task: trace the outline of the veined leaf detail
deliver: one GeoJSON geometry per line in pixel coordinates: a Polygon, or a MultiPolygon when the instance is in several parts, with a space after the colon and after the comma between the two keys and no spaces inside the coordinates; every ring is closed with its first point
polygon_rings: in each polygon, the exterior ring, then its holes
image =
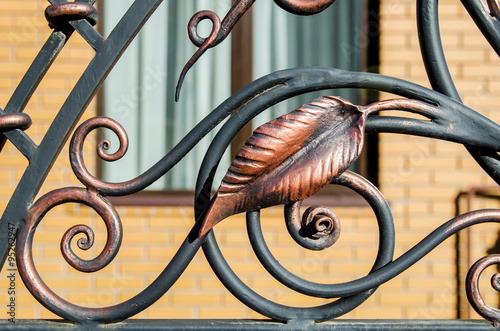
{"type": "Polygon", "coordinates": [[[305,199],[315,193],[343,172],[356,160],[362,147],[366,120],[366,114],[358,107],[349,102],[337,97],[325,96],[316,99],[285,115],[266,123],[255,130],[252,136],[240,150],[225,176],[217,193],[214,197],[204,219],[200,234],[202,236],[217,223],[230,215],[305,199]]]}

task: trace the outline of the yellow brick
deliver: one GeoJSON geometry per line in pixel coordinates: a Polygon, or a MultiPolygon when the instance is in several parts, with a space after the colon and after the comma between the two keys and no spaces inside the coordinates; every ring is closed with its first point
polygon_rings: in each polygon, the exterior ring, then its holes
{"type": "Polygon", "coordinates": [[[191,263],[186,270],[184,274],[188,275],[191,274],[197,274],[199,275],[204,273],[207,274],[213,274],[213,271],[208,263],[206,261],[203,263],[191,263]]]}
{"type": "Polygon", "coordinates": [[[325,251],[318,252],[304,249],[303,252],[304,258],[315,258],[320,260],[325,259],[329,260],[344,259],[350,259],[353,255],[353,250],[349,247],[337,247],[336,243],[333,247],[329,248],[325,251]]]}
{"type": "Polygon", "coordinates": [[[143,288],[143,281],[138,278],[131,278],[130,276],[126,276],[119,274],[114,275],[105,275],[95,280],[97,289],[106,289],[114,291],[120,291],[126,288],[143,288]]]}
{"type": "Polygon", "coordinates": [[[136,264],[127,264],[121,265],[121,272],[127,274],[142,274],[153,273],[158,274],[165,268],[164,264],[157,263],[153,264],[149,263],[150,264],[141,264],[139,268],[136,264]]]}
{"type": "Polygon", "coordinates": [[[171,230],[174,229],[184,229],[189,232],[193,224],[193,220],[188,218],[165,216],[155,215],[157,216],[151,216],[149,220],[149,226],[152,228],[163,228],[171,230]]]}
{"type": "Polygon", "coordinates": [[[207,276],[205,276],[200,279],[200,287],[203,288],[217,288],[221,286],[223,286],[222,285],[219,279],[214,276],[213,277],[207,276]]]}
{"type": "MultiPolygon", "coordinates": [[[[41,314],[40,318],[45,319],[59,319],[61,318],[45,308],[42,308],[41,313],[41,314]]],[[[30,318],[28,317],[23,317],[26,318],[30,318]]],[[[30,317],[33,318],[34,316],[30,317]]]]}
{"type": "Polygon", "coordinates": [[[134,259],[134,261],[143,257],[143,252],[141,248],[129,248],[122,247],[119,251],[117,256],[120,258],[125,258],[134,259]]]}
{"type": "Polygon", "coordinates": [[[279,260],[284,259],[298,259],[300,255],[299,249],[296,244],[295,246],[283,248],[276,248],[272,250],[272,252],[275,258],[279,260]]]}
{"type": "Polygon", "coordinates": [[[429,300],[429,296],[426,294],[390,294],[380,293],[380,304],[385,307],[386,305],[390,307],[391,306],[399,306],[403,303],[409,302],[413,305],[417,304],[426,304],[429,300]]]}
{"type": "Polygon", "coordinates": [[[410,277],[408,283],[409,281],[409,288],[414,291],[417,290],[423,291],[427,293],[431,293],[434,291],[439,290],[448,286],[452,280],[450,276],[450,280],[446,280],[441,277],[435,276],[437,277],[422,278],[410,277]]]}
{"type": "Polygon", "coordinates": [[[133,233],[125,232],[123,237],[125,242],[136,243],[166,243],[167,241],[167,234],[165,233],[133,233]]]}
{"type": "Polygon", "coordinates": [[[219,303],[221,298],[219,294],[210,294],[204,293],[202,294],[173,294],[172,296],[172,300],[173,304],[191,304],[195,303],[206,304],[215,304],[219,303]]]}
{"type": "Polygon", "coordinates": [[[58,288],[63,289],[84,288],[89,288],[90,286],[90,281],[91,280],[82,278],[83,279],[69,279],[60,278],[56,279],[47,279],[45,282],[49,288],[54,288],[52,289],[58,288]]]}
{"type": "Polygon", "coordinates": [[[404,318],[403,312],[401,308],[386,308],[382,309],[372,308],[365,308],[363,306],[353,311],[354,318],[361,319],[399,319],[404,318]]]}
{"type": "Polygon", "coordinates": [[[178,247],[170,248],[162,247],[156,248],[158,247],[150,247],[152,248],[148,248],[148,254],[149,258],[154,258],[169,259],[173,257],[178,250],[178,247]]]}

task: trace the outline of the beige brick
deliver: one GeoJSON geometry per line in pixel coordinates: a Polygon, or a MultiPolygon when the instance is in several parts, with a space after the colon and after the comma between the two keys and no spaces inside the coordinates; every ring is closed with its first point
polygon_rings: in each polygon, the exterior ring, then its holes
{"type": "Polygon", "coordinates": [[[220,302],[221,298],[222,297],[218,294],[210,294],[205,293],[201,294],[173,294],[172,297],[172,302],[175,304],[184,304],[201,303],[206,305],[207,304],[216,304],[220,302]]]}
{"type": "Polygon", "coordinates": [[[411,302],[412,305],[419,304],[426,304],[429,300],[429,296],[426,294],[405,294],[404,297],[400,294],[386,294],[380,293],[380,305],[391,307],[392,306],[401,306],[402,302],[411,302]]]}

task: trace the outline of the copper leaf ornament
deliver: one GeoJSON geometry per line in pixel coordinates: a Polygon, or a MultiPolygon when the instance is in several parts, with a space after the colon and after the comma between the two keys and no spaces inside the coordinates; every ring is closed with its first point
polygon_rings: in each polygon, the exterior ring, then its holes
{"type": "Polygon", "coordinates": [[[316,99],[285,115],[266,123],[255,130],[252,136],[241,149],[232,163],[209,207],[203,218],[203,223],[198,236],[203,236],[216,224],[230,215],[305,199],[318,191],[347,169],[357,159],[362,147],[366,121],[367,111],[339,97],[325,96],[316,99]]]}

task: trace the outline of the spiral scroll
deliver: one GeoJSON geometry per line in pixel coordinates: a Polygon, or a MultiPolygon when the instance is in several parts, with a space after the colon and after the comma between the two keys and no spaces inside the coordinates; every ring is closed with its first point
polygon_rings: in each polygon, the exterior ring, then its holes
{"type": "Polygon", "coordinates": [[[76,256],[70,247],[72,239],[79,234],[84,234],[87,238],[81,238],[78,242],[79,249],[87,249],[92,246],[93,238],[93,232],[88,226],[82,225],[73,226],[64,234],[61,244],[63,255],[67,262],[76,269],[83,272],[94,272],[102,269],[112,261],[118,252],[122,238],[122,228],[119,216],[111,204],[103,197],[93,191],[80,188],[65,188],[50,192],[42,197],[31,207],[26,216],[26,224],[18,234],[16,245],[16,256],[19,273],[26,287],[39,302],[48,309],[61,317],[71,321],[79,321],[108,323],[121,321],[142,311],[158,300],[175,282],[185,269],[201,245],[201,241],[197,240],[196,235],[199,229],[195,226],[175,255],[155,281],[135,297],[116,305],[103,308],[90,308],[75,305],[61,298],[46,285],[38,273],[34,263],[32,251],[34,234],[39,224],[47,212],[59,205],[72,202],[84,204],[94,209],[105,222],[108,233],[106,245],[101,253],[95,258],[91,260],[84,260],[76,256]]]}
{"type": "Polygon", "coordinates": [[[128,148],[128,138],[126,133],[122,126],[117,122],[109,118],[103,117],[96,117],[86,121],[78,127],[74,134],[70,144],[70,160],[73,171],[79,180],[86,186],[100,192],[106,189],[118,189],[123,185],[108,183],[100,180],[90,174],[85,165],[83,154],[83,146],[86,138],[91,131],[102,127],[110,129],[118,136],[120,145],[118,150],[114,153],[110,155],[103,152],[109,149],[110,145],[110,140],[104,140],[98,143],[97,149],[97,153],[101,159],[108,161],[116,161],[123,157],[128,148]]]}
{"type": "MultiPolygon", "coordinates": [[[[233,294],[254,310],[277,320],[288,321],[299,318],[309,321],[323,321],[345,314],[366,300],[380,285],[404,271],[451,235],[468,226],[486,222],[500,222],[500,212],[496,210],[477,211],[461,215],[445,223],[398,259],[392,260],[394,249],[394,225],[388,204],[378,190],[364,179],[345,170],[347,163],[336,173],[332,183],[346,185],[364,197],[372,207],[379,223],[379,252],[370,273],[358,279],[340,284],[318,284],[295,276],[282,267],[268,249],[262,234],[258,209],[266,204],[256,204],[246,209],[248,231],[252,246],[260,261],[273,277],[291,289],[309,296],[339,299],[323,306],[304,308],[284,306],[261,297],[245,285],[232,271],[219,250],[212,231],[204,238],[198,238],[201,228],[201,211],[207,210],[214,170],[233,134],[260,112],[283,100],[306,92],[336,88],[364,88],[395,93],[414,100],[392,100],[358,108],[366,113],[391,109],[399,109],[421,114],[423,118],[398,118],[387,116],[370,119],[366,131],[402,133],[447,140],[467,145],[474,155],[486,159],[482,165],[492,178],[500,183],[500,171],[495,171],[500,143],[498,125],[459,102],[442,71],[432,70],[432,63],[441,63],[433,56],[440,53],[434,42],[426,59],[433,85],[440,93],[394,78],[365,73],[354,73],[326,68],[292,69],[271,74],[251,84],[224,102],[202,121],[170,152],[152,168],[136,178],[122,183],[107,183],[89,174],[83,159],[83,144],[89,132],[101,127],[110,129],[119,137],[120,145],[116,154],[106,154],[111,142],[104,140],[98,143],[97,152],[102,161],[117,161],[127,152],[128,141],[125,132],[118,123],[110,119],[99,117],[84,122],[76,131],[71,142],[70,157],[74,173],[86,188],[65,188],[48,193],[30,207],[17,239],[17,256],[20,275],[28,288],[43,305],[63,318],[73,321],[117,322],[135,314],[151,305],[167,291],[186,268],[205,238],[204,250],[216,274],[233,294]],[[77,242],[78,249],[87,250],[93,246],[94,231],[87,225],[75,225],[66,232],[61,241],[61,250],[65,260],[74,268],[83,272],[95,272],[105,267],[115,258],[123,238],[120,218],[105,196],[130,194],[142,190],[164,174],[190,151],[198,141],[231,114],[235,112],[239,115],[229,119],[212,143],[201,168],[196,191],[196,207],[199,218],[174,257],[155,281],[137,296],[117,305],[100,309],[76,306],[60,298],[45,285],[34,265],[32,251],[34,233],[44,216],[55,206],[73,202],[87,205],[98,213],[106,225],[108,237],[105,247],[95,259],[83,260],[71,248],[74,238],[83,235],[77,242]]],[[[83,110],[111,67],[151,12],[138,9],[160,5],[137,0],[129,12],[139,16],[133,29],[123,25],[106,40],[95,34],[88,34],[95,50],[102,44],[111,48],[97,50],[99,57],[93,63],[104,69],[98,76],[96,68],[91,66],[73,94],[64,107],[40,146],[25,144],[24,149],[31,166],[25,177],[40,185],[45,175],[43,168],[53,163],[64,141],[54,138],[69,135],[69,129],[75,126],[81,112],[71,117],[70,104],[81,104],[83,110]],[[94,90],[85,85],[91,81],[95,81],[94,90]],[[39,156],[50,151],[47,160],[39,156]],[[120,33],[127,37],[116,39],[120,33]],[[90,93],[84,98],[82,90],[90,93]],[[52,144],[58,146],[54,149],[47,147],[52,144]],[[63,126],[68,132],[61,134],[63,126]]],[[[286,206],[285,218],[289,232],[296,242],[306,248],[316,250],[330,248],[340,236],[341,222],[333,211],[323,207],[314,207],[307,210],[301,220],[299,213],[300,201],[286,206]]],[[[214,12],[205,11],[195,14],[189,23],[188,30],[191,41],[199,48],[183,69],[176,92],[177,100],[183,79],[189,69],[208,48],[216,46],[226,38],[232,28],[256,0],[238,0],[222,21],[214,12]],[[207,38],[201,38],[197,31],[198,23],[207,19],[212,22],[212,31],[207,38]]],[[[71,20],[84,20],[95,25],[97,17],[92,0],[88,3],[61,3],[50,6],[46,12],[51,27],[68,29],[71,20]]],[[[467,286],[470,301],[479,313],[499,325],[500,312],[486,305],[480,295],[477,285],[480,274],[488,265],[500,263],[500,256],[489,256],[475,263],[469,274],[467,286]]],[[[294,14],[308,15],[323,11],[336,0],[273,0],[276,4],[294,14]]],[[[488,33],[500,17],[498,1],[486,0],[490,13],[472,15],[499,54],[498,33],[488,33]]],[[[32,123],[28,116],[18,114],[1,115],[1,131],[27,128],[32,123]]],[[[26,191],[33,184],[20,185],[18,192],[27,191],[26,195],[12,198],[20,205],[29,205],[38,188],[26,191]]],[[[492,278],[493,289],[500,290],[499,274],[492,278]]],[[[299,199],[280,201],[288,203],[299,199]]],[[[333,179],[329,176],[326,185],[333,179]]]]}
{"type": "MultiPolygon", "coordinates": [[[[494,254],[485,257],[477,261],[470,269],[467,275],[466,286],[466,291],[468,299],[472,306],[478,314],[491,321],[494,323],[495,327],[500,327],[500,310],[493,308],[485,303],[481,295],[479,288],[479,279],[481,274],[487,267],[500,264],[500,255],[494,254]]],[[[500,292],[500,273],[495,273],[491,279],[491,285],[496,291],[500,292]]]]}
{"type": "Polygon", "coordinates": [[[340,238],[341,226],[340,220],[336,214],[331,210],[327,208],[318,206],[312,206],[307,209],[301,220],[299,212],[303,201],[298,201],[285,207],[285,214],[287,229],[294,240],[303,247],[313,250],[322,250],[331,246],[340,238]]]}

